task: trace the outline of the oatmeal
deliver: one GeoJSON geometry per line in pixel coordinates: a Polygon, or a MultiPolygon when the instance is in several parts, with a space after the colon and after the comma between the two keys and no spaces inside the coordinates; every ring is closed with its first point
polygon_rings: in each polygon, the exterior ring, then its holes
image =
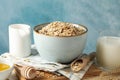
{"type": "Polygon", "coordinates": [[[72,23],[68,23],[64,22],[56,21],[57,22],[53,22],[44,27],[40,30],[37,31],[41,34],[52,36],[58,36],[62,37],[69,36],[67,37],[71,36],[74,36],[83,34],[85,32],[85,28],[84,30],[83,28],[74,26],[72,23]]]}

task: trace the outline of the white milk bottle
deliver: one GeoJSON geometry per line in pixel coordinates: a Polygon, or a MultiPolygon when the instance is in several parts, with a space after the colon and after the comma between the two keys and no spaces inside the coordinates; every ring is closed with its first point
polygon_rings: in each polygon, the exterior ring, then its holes
{"type": "Polygon", "coordinates": [[[10,54],[14,55],[12,56],[21,57],[26,57],[30,55],[31,53],[31,46],[30,31],[30,26],[25,24],[13,24],[9,26],[9,50],[10,54]]]}

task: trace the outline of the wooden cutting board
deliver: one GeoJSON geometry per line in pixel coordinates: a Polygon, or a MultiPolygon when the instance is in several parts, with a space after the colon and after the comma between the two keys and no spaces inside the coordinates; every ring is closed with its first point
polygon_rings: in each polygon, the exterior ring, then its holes
{"type": "MultiPolygon", "coordinates": [[[[102,71],[93,64],[86,73],[83,78],[83,80],[87,80],[88,78],[88,80],[95,77],[99,76],[102,72],[102,71]]],[[[62,76],[57,77],[59,78],[53,79],[48,78],[48,79],[44,77],[42,77],[34,80],[40,80],[38,79],[43,80],[68,80],[68,79],[62,76]]],[[[19,74],[21,73],[16,72],[19,79],[20,80],[29,80],[27,79],[26,79],[19,74]]],[[[43,74],[50,75],[52,74],[50,73],[44,72],[46,73],[43,74]]]]}
{"type": "Polygon", "coordinates": [[[103,72],[93,64],[86,73],[83,77],[83,80],[95,78],[93,77],[97,77],[103,72]]]}
{"type": "Polygon", "coordinates": [[[37,76],[33,79],[26,79],[26,78],[22,76],[20,71],[21,71],[19,66],[15,65],[14,68],[15,66],[15,70],[16,74],[19,79],[20,80],[70,80],[64,76],[60,75],[56,75],[55,73],[48,72],[46,71],[38,70],[36,72],[37,76]]]}
{"type": "Polygon", "coordinates": [[[110,72],[112,73],[103,71],[97,67],[93,64],[89,69],[84,76],[82,80],[120,80],[120,71],[114,72],[110,72]]]}
{"type": "MultiPolygon", "coordinates": [[[[120,72],[117,72],[113,74],[114,73],[111,73],[105,72],[101,70],[93,64],[92,66],[91,64],[91,66],[84,76],[83,75],[83,79],[81,80],[120,80],[120,72]]],[[[42,77],[35,79],[32,80],[70,80],[66,78],[67,77],[61,76],[56,77],[58,78],[52,77],[53,76],[55,75],[47,72],[44,72],[45,75],[51,75],[51,77],[48,78],[42,76],[42,77]]],[[[18,78],[19,76],[19,80],[28,80],[30,79],[26,79],[23,77],[18,73],[17,74],[18,78]]],[[[43,75],[43,72],[42,73],[43,75]]]]}

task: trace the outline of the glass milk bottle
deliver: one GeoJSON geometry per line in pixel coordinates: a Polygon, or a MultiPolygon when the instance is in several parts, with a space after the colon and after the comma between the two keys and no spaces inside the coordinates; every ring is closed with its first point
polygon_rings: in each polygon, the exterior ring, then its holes
{"type": "Polygon", "coordinates": [[[30,55],[31,53],[31,47],[30,32],[30,26],[25,24],[13,24],[9,26],[9,51],[11,55],[18,57],[26,57],[30,55]]]}
{"type": "Polygon", "coordinates": [[[107,31],[102,31],[100,34],[100,36],[97,42],[96,58],[96,59],[98,66],[105,70],[112,70],[120,68],[120,36],[118,32],[111,31],[109,30],[105,30],[107,31]]]}

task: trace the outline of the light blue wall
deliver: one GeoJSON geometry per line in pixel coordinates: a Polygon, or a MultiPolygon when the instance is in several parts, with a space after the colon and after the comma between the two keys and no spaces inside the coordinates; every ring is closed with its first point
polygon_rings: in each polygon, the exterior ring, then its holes
{"type": "Polygon", "coordinates": [[[63,21],[82,24],[88,27],[89,31],[88,34],[88,38],[87,45],[85,51],[86,52],[88,52],[95,51],[96,41],[96,40],[98,37],[99,32],[105,29],[109,29],[110,28],[115,29],[113,28],[117,26],[119,29],[120,25],[120,0],[0,0],[0,54],[4,52],[8,51],[8,25],[15,23],[22,23],[29,24],[32,28],[36,25],[42,23],[54,21],[58,20],[63,21]]]}

